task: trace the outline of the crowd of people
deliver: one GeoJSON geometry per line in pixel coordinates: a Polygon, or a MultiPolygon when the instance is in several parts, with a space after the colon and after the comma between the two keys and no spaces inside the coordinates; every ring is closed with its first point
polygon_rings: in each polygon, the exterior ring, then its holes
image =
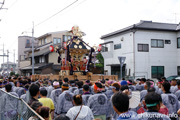
{"type": "Polygon", "coordinates": [[[27,111],[28,107],[22,107],[18,100],[12,97],[11,95],[15,96],[22,99],[39,115],[46,120],[119,120],[123,119],[132,120],[178,120],[180,112],[180,80],[175,80],[167,81],[165,77],[161,78],[156,83],[155,81],[143,78],[134,80],[125,80],[115,81],[107,79],[99,80],[93,83],[89,80],[81,81],[77,79],[73,80],[69,80],[67,77],[62,80],[57,80],[43,79],[32,80],[27,77],[14,77],[1,77],[0,82],[0,120],[13,120],[21,109],[23,115],[24,120],[38,120],[37,116],[30,114],[31,111],[27,111]],[[140,92],[140,98],[138,103],[135,108],[130,108],[130,100],[134,94],[135,90],[140,92]],[[4,91],[8,93],[2,92],[4,91]]]}

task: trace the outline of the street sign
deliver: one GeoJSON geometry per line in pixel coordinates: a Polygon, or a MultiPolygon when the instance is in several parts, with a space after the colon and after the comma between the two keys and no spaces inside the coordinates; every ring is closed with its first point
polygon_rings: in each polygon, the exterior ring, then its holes
{"type": "Polygon", "coordinates": [[[122,67],[125,61],[126,57],[119,56],[118,59],[120,63],[121,67],[122,67]]]}
{"type": "Polygon", "coordinates": [[[122,68],[125,61],[126,57],[118,56],[118,59],[120,63],[120,77],[122,80],[122,68]]]}

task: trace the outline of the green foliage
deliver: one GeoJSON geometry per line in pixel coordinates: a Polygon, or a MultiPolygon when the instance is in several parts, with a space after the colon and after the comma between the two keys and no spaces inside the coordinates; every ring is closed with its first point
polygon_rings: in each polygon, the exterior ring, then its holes
{"type": "Polygon", "coordinates": [[[101,53],[100,53],[95,57],[98,59],[99,63],[95,64],[97,65],[95,66],[104,67],[104,59],[101,53]]]}
{"type": "Polygon", "coordinates": [[[101,53],[100,53],[95,57],[98,59],[99,63],[96,63],[96,69],[98,69],[102,75],[104,72],[104,59],[101,53]]]}
{"type": "Polygon", "coordinates": [[[15,74],[16,77],[20,77],[19,76],[18,72],[17,74],[15,74]]]}
{"type": "Polygon", "coordinates": [[[10,76],[16,75],[15,74],[15,72],[10,72],[10,76]]]}

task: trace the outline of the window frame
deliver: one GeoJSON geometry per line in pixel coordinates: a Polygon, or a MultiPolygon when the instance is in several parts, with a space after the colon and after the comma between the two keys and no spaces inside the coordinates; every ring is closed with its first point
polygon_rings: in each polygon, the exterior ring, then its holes
{"type": "Polygon", "coordinates": [[[60,44],[61,43],[61,38],[56,38],[57,42],[57,44],[60,44]],[[60,41],[60,42],[58,41],[59,39],[60,41]]]}
{"type": "Polygon", "coordinates": [[[53,38],[53,44],[56,45],[57,44],[57,38],[53,38]],[[56,42],[56,43],[54,42],[55,40],[56,42]]]}
{"type": "Polygon", "coordinates": [[[114,44],[114,51],[115,50],[121,49],[122,47],[121,43],[117,44],[114,44]],[[119,46],[120,44],[120,47],[115,47],[115,46],[119,46]]]}
{"type": "Polygon", "coordinates": [[[138,49],[137,47],[138,52],[149,52],[149,44],[145,44],[139,43],[137,45],[138,49]],[[144,48],[143,45],[144,46],[147,45],[148,50],[147,51],[143,49],[144,48]],[[142,46],[142,50],[139,50],[139,47],[141,44],[142,46]]]}
{"type": "Polygon", "coordinates": [[[178,69],[180,69],[180,66],[177,66],[177,74],[179,77],[180,73],[178,69]]]}
{"type": "MultiPolygon", "coordinates": [[[[180,48],[180,46],[178,46],[178,38],[180,40],[180,37],[178,37],[177,40],[177,48],[180,48]]],[[[180,42],[180,41],[179,41],[179,42],[180,42]]]]}
{"type": "Polygon", "coordinates": [[[164,44],[171,44],[171,40],[166,40],[165,39],[164,44]]]}
{"type": "Polygon", "coordinates": [[[70,35],[63,35],[63,42],[65,42],[72,38],[72,36],[70,35]],[[67,39],[68,40],[65,40],[65,36],[67,39]]]}
{"type": "Polygon", "coordinates": [[[163,39],[151,39],[151,48],[164,48],[164,44],[165,44],[163,39]],[[163,46],[162,47],[158,46],[158,41],[162,41],[163,42],[163,46]],[[156,46],[152,46],[152,41],[156,41],[157,43],[157,45],[156,46]]]}
{"type": "Polygon", "coordinates": [[[160,77],[165,76],[165,67],[163,66],[151,66],[151,78],[158,78],[158,77],[160,73],[158,72],[158,68],[161,67],[163,67],[163,75],[160,77]],[[152,69],[153,67],[157,67],[157,74],[156,72],[157,76],[155,77],[153,77],[152,69]]]}

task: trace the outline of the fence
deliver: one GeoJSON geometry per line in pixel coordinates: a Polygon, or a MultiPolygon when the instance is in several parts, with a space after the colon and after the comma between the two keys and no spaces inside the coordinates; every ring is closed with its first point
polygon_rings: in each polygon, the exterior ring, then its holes
{"type": "Polygon", "coordinates": [[[40,116],[25,102],[28,102],[16,96],[16,94],[5,92],[7,91],[1,90],[0,91],[0,120],[28,120],[30,118],[31,118],[30,120],[45,120],[40,116]]]}

